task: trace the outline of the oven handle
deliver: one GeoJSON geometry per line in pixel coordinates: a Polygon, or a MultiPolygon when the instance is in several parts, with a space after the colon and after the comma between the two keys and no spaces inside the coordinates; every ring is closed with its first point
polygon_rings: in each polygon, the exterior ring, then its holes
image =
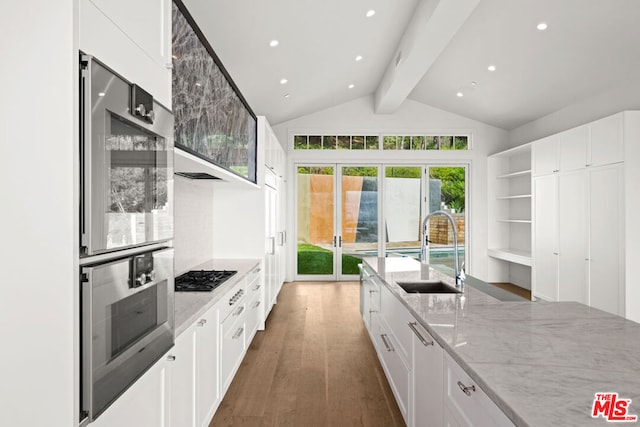
{"type": "Polygon", "coordinates": [[[92,111],[91,100],[91,67],[93,56],[82,54],[80,61],[80,74],[81,78],[80,97],[80,132],[79,155],[80,159],[79,182],[80,187],[79,189],[80,199],[79,214],[81,245],[81,255],[88,253],[90,244],[89,240],[91,224],[90,207],[90,198],[91,174],[91,115],[92,111]]]}
{"type": "Polygon", "coordinates": [[[94,413],[93,408],[93,375],[92,366],[93,354],[92,350],[93,324],[93,288],[91,283],[86,274],[82,273],[80,278],[81,284],[81,312],[80,333],[82,349],[82,378],[81,383],[82,387],[81,418],[88,417],[94,413]]]}

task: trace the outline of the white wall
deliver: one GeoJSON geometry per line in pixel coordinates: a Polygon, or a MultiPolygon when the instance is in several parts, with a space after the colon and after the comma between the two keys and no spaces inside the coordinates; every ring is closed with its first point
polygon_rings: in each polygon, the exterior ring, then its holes
{"type": "Polygon", "coordinates": [[[509,131],[508,137],[510,146],[515,146],[566,130],[624,110],[640,110],[640,79],[635,85],[611,88],[610,90],[594,95],[588,99],[582,100],[555,112],[509,131]]]}
{"type": "MultiPolygon", "coordinates": [[[[396,113],[389,115],[374,114],[372,96],[366,96],[328,109],[272,126],[279,140],[287,150],[289,166],[288,176],[295,177],[293,166],[295,162],[325,161],[330,162],[384,162],[416,163],[427,162],[470,163],[469,176],[469,239],[471,263],[467,266],[470,273],[482,279],[487,275],[487,173],[486,169],[487,155],[507,148],[507,131],[407,99],[396,113]],[[328,152],[307,152],[303,150],[292,150],[293,134],[331,133],[349,135],[368,133],[410,134],[419,132],[448,134],[463,133],[472,133],[472,150],[462,152],[451,151],[418,153],[414,151],[401,152],[379,151],[373,152],[369,151],[347,152],[340,150],[328,152]]],[[[289,249],[287,281],[293,278],[295,266],[295,245],[291,244],[289,249]]],[[[294,200],[291,196],[288,201],[288,230],[295,230],[294,200]]],[[[295,194],[295,179],[288,179],[288,194],[295,194]]]]}
{"type": "Polygon", "coordinates": [[[1,53],[3,64],[0,87],[0,195],[2,202],[0,217],[2,244],[0,251],[0,332],[2,353],[0,367],[0,426],[73,426],[77,422],[78,344],[77,336],[78,276],[78,204],[77,183],[78,109],[77,0],[28,1],[4,2],[0,16],[1,53]]]}
{"type": "Polygon", "coordinates": [[[175,257],[175,274],[179,275],[213,258],[214,235],[213,228],[214,184],[210,180],[192,180],[176,175],[174,179],[175,208],[174,212],[175,216],[175,235],[174,239],[175,257]]]}

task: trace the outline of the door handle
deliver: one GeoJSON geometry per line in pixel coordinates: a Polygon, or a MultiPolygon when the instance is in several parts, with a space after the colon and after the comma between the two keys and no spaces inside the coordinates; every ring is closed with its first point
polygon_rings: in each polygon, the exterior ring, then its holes
{"type": "Polygon", "coordinates": [[[343,237],[339,236],[339,247],[342,247],[342,238],[343,237]]]}
{"type": "Polygon", "coordinates": [[[333,236],[333,247],[336,247],[336,243],[337,237],[335,236],[333,236]]]}

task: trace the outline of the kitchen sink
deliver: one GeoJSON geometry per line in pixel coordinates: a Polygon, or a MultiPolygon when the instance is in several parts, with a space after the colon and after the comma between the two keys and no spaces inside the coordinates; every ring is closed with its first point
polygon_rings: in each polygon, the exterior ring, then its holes
{"type": "Polygon", "coordinates": [[[408,293],[446,293],[461,294],[462,291],[444,282],[437,280],[420,280],[418,281],[396,281],[397,284],[408,293]]]}

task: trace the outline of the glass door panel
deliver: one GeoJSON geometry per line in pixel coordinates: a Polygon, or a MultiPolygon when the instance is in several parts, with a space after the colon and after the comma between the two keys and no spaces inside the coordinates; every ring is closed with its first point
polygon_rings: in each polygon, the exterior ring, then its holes
{"type": "Polygon", "coordinates": [[[340,180],[341,204],[339,220],[341,224],[338,244],[340,267],[340,279],[359,274],[358,266],[363,256],[378,256],[378,166],[342,166],[340,170],[340,180]]]}
{"type": "Polygon", "coordinates": [[[422,175],[423,167],[417,166],[385,166],[383,194],[384,212],[385,219],[384,224],[385,256],[407,256],[420,259],[421,222],[424,215],[422,205],[422,175]]]}
{"type": "Polygon", "coordinates": [[[335,225],[335,180],[334,173],[336,169],[332,166],[298,166],[296,175],[297,193],[297,275],[314,276],[335,277],[334,247],[335,225]]]}
{"type": "MultiPolygon", "coordinates": [[[[432,166],[428,168],[429,186],[429,212],[440,210],[447,212],[453,217],[457,230],[459,263],[461,267],[465,257],[466,213],[466,166],[432,166]]],[[[447,270],[452,271],[454,267],[454,231],[448,219],[444,216],[433,216],[429,222],[429,264],[437,268],[439,266],[447,270]]]]}

